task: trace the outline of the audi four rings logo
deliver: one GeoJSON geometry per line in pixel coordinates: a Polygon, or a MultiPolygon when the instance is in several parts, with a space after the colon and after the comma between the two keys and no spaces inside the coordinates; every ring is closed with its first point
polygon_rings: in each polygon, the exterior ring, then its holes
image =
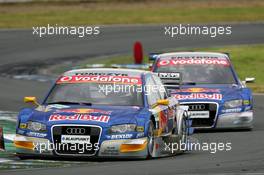
{"type": "Polygon", "coordinates": [[[193,111],[198,110],[205,110],[205,105],[204,104],[201,104],[197,105],[189,105],[189,109],[193,111]]]}
{"type": "Polygon", "coordinates": [[[66,133],[69,134],[73,135],[74,134],[85,134],[85,128],[67,128],[66,133]]]}

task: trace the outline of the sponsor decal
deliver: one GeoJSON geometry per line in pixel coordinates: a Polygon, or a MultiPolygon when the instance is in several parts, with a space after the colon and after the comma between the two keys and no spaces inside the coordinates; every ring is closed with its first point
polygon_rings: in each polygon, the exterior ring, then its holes
{"type": "Polygon", "coordinates": [[[196,93],[211,92],[215,92],[217,93],[218,92],[219,94],[220,90],[221,89],[217,89],[203,88],[188,88],[184,89],[175,89],[170,91],[173,93],[181,92],[192,93],[196,93]]]}
{"type": "Polygon", "coordinates": [[[17,133],[22,135],[26,132],[23,130],[19,129],[18,128],[17,133]]]}
{"type": "Polygon", "coordinates": [[[29,132],[25,134],[28,136],[33,137],[38,137],[43,138],[47,136],[47,134],[45,133],[29,132]]]}
{"type": "Polygon", "coordinates": [[[165,66],[182,65],[214,65],[229,66],[229,64],[228,60],[224,59],[214,58],[200,58],[192,59],[194,58],[190,58],[186,59],[168,59],[160,60],[157,64],[158,67],[165,66]]]}
{"type": "Polygon", "coordinates": [[[77,76],[64,76],[60,77],[58,81],[56,82],[57,84],[68,83],[87,83],[91,82],[104,83],[115,83],[130,84],[135,85],[133,84],[138,84],[138,85],[142,84],[141,79],[142,78],[136,77],[118,76],[102,76],[96,75],[98,76],[88,75],[79,75],[77,76]]]}
{"type": "Polygon", "coordinates": [[[92,121],[99,122],[108,123],[108,122],[110,118],[110,116],[106,115],[95,116],[87,114],[82,114],[66,115],[54,114],[49,117],[49,121],[60,121],[67,120],[74,121],[78,120],[85,121],[92,121]]]}
{"type": "Polygon", "coordinates": [[[61,137],[61,141],[62,143],[66,143],[67,145],[67,143],[74,144],[89,144],[90,142],[90,136],[86,136],[74,135],[62,135],[61,137]]]}
{"type": "Polygon", "coordinates": [[[190,114],[190,118],[209,118],[210,117],[209,112],[210,111],[190,111],[189,114],[190,114]]]}
{"type": "Polygon", "coordinates": [[[180,79],[180,73],[158,73],[158,76],[162,79],[180,79]]]}
{"type": "Polygon", "coordinates": [[[233,109],[223,109],[222,112],[225,113],[232,113],[241,112],[242,108],[235,108],[233,109]]]}
{"type": "Polygon", "coordinates": [[[104,76],[127,76],[129,75],[125,73],[121,73],[107,72],[108,73],[104,72],[78,72],[74,74],[77,75],[92,75],[97,76],[95,75],[99,76],[97,75],[104,76]]]}
{"type": "Polygon", "coordinates": [[[101,147],[101,155],[119,155],[119,150],[117,146],[109,146],[105,147],[101,147]]]}
{"type": "Polygon", "coordinates": [[[132,138],[133,134],[120,134],[116,135],[111,135],[111,139],[128,139],[132,138]]]}
{"type": "Polygon", "coordinates": [[[70,113],[85,114],[92,114],[90,113],[96,114],[100,113],[101,114],[109,115],[113,112],[111,111],[106,111],[98,109],[64,109],[62,110],[57,110],[56,113],[70,113]]]}
{"type": "Polygon", "coordinates": [[[251,106],[247,106],[246,108],[245,106],[245,111],[247,111],[251,110],[252,107],[251,106]]]}
{"type": "Polygon", "coordinates": [[[190,99],[202,99],[217,100],[222,100],[222,94],[215,93],[211,94],[201,93],[194,93],[187,95],[175,94],[174,97],[179,100],[190,99]]]}
{"type": "Polygon", "coordinates": [[[136,137],[139,138],[144,137],[144,132],[139,132],[141,133],[138,133],[136,137]]]}

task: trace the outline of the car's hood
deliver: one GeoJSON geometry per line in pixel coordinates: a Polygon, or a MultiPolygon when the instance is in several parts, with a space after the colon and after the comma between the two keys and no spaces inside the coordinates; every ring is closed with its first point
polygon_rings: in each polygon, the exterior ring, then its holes
{"type": "Polygon", "coordinates": [[[212,101],[221,102],[229,100],[237,99],[241,99],[242,98],[241,93],[242,92],[241,87],[234,85],[199,85],[194,86],[184,86],[179,89],[175,89],[171,90],[171,95],[175,96],[179,101],[212,101]]]}
{"type": "Polygon", "coordinates": [[[137,118],[139,114],[144,108],[133,106],[129,107],[115,106],[110,107],[108,106],[81,106],[77,105],[73,106],[55,105],[49,105],[47,106],[41,106],[32,111],[31,115],[29,115],[28,121],[37,121],[45,123],[48,125],[67,124],[87,124],[105,126],[116,124],[129,123],[136,123],[137,118]]]}

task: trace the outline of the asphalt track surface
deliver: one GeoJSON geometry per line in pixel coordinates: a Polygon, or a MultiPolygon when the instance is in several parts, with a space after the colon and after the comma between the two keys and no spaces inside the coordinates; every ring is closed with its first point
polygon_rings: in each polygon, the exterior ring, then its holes
{"type": "MultiPolygon", "coordinates": [[[[230,36],[224,36],[216,38],[197,36],[175,38],[171,38],[164,36],[164,31],[162,26],[110,27],[102,28],[102,34],[96,37],[81,39],[70,37],[51,37],[40,39],[31,35],[31,31],[20,30],[6,31],[0,31],[0,66],[15,67],[19,64],[34,63],[44,63],[48,60],[54,60],[54,62],[65,59],[83,59],[81,58],[117,54],[126,54],[131,53],[131,48],[134,41],[139,40],[143,43],[146,51],[157,51],[168,48],[187,47],[198,47],[217,46],[235,44],[245,44],[264,43],[264,24],[242,24],[240,25],[233,25],[233,34],[230,36]]],[[[255,100],[255,121],[253,131],[231,131],[200,133],[193,135],[201,142],[232,142],[232,150],[227,152],[218,152],[214,154],[207,151],[195,151],[172,157],[143,161],[134,160],[132,161],[93,161],[92,165],[87,159],[87,165],[75,166],[68,168],[57,168],[33,169],[10,171],[2,171],[0,174],[36,174],[40,175],[51,174],[121,174],[197,174],[238,173],[255,173],[264,174],[264,128],[263,107],[264,95],[254,96],[255,100]]],[[[32,95],[43,97],[50,85],[49,83],[10,79],[5,77],[0,77],[0,100],[1,98],[0,110],[7,110],[18,111],[23,105],[21,101],[23,96],[32,95]]]]}

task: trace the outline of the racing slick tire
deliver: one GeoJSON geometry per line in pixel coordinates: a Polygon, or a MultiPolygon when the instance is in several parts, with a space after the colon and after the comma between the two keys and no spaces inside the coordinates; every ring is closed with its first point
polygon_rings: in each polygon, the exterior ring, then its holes
{"type": "MultiPolygon", "coordinates": [[[[180,142],[186,144],[187,146],[188,136],[188,132],[187,121],[185,117],[182,119],[181,129],[180,134],[180,142]]],[[[181,151],[183,152],[187,151],[185,150],[185,149],[181,151]]]]}
{"type": "Polygon", "coordinates": [[[32,156],[28,156],[23,154],[18,154],[17,152],[16,157],[17,157],[21,160],[25,160],[27,159],[34,158],[32,156]]]}
{"type": "Polygon", "coordinates": [[[147,159],[152,159],[152,158],[156,156],[154,156],[155,154],[155,142],[154,129],[154,125],[152,121],[151,121],[149,125],[148,134],[148,145],[147,143],[148,150],[148,154],[147,159]]]}

